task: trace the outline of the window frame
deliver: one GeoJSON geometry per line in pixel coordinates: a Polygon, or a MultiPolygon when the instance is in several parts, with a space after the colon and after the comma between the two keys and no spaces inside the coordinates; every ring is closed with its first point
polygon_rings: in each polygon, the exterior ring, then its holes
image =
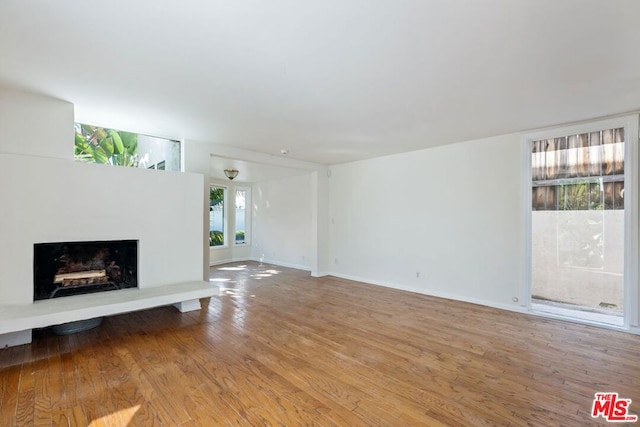
{"type": "Polygon", "coordinates": [[[238,219],[235,211],[234,211],[233,242],[233,246],[243,247],[250,246],[251,236],[251,226],[252,220],[251,197],[251,187],[245,186],[236,186],[234,189],[234,208],[235,210],[237,193],[239,191],[245,191],[245,210],[244,225],[245,237],[244,242],[238,243],[235,237],[237,231],[238,219]]]}
{"type": "MultiPolygon", "coordinates": [[[[625,196],[624,219],[625,234],[624,241],[624,322],[622,329],[627,330],[636,329],[640,326],[638,269],[639,239],[638,233],[639,229],[638,221],[640,208],[638,194],[638,169],[640,164],[638,147],[640,136],[638,132],[640,115],[629,115],[550,128],[525,134],[522,139],[523,171],[522,175],[524,226],[524,255],[522,300],[528,312],[532,311],[531,305],[532,277],[532,180],[531,143],[534,141],[572,134],[580,134],[621,127],[625,129],[625,165],[624,180],[625,196]]],[[[597,323],[600,327],[619,329],[619,327],[597,323]]],[[[547,317],[560,317],[543,313],[535,314],[547,317]]],[[[580,322],[589,324],[591,322],[573,319],[580,322]]]]}
{"type": "MultiPolygon", "coordinates": [[[[223,190],[223,209],[222,211],[223,219],[222,223],[223,243],[222,245],[209,246],[209,249],[217,250],[222,249],[226,249],[229,247],[228,240],[228,222],[229,224],[228,215],[228,199],[229,187],[227,186],[214,183],[209,183],[209,189],[218,188],[223,190]]],[[[211,220],[209,220],[209,233],[211,230],[211,220]]],[[[209,197],[209,202],[211,200],[209,197]]]]}
{"type": "MultiPolygon", "coordinates": [[[[184,172],[184,141],[160,136],[156,136],[120,129],[114,127],[91,124],[74,121],[75,145],[74,143],[74,162],[94,164],[102,164],[112,166],[128,167],[139,169],[167,170],[177,172],[184,172]],[[135,154],[130,156],[135,157],[135,164],[130,165],[111,163],[115,159],[113,154],[107,156],[108,161],[102,163],[91,157],[81,158],[75,152],[77,149],[78,140],[79,128],[89,127],[98,129],[102,129],[106,132],[112,131],[120,135],[123,134],[135,135],[136,139],[136,150],[135,154]],[[173,154],[177,154],[177,162],[174,155],[169,154],[155,159],[154,163],[149,163],[149,158],[156,149],[158,143],[173,143],[174,145],[170,150],[173,154]],[[148,151],[139,151],[146,147],[148,151]],[[176,153],[173,147],[177,146],[177,153],[176,153]],[[167,169],[167,165],[176,167],[171,167],[167,169]],[[151,144],[157,144],[153,148],[151,144]]],[[[86,141],[85,137],[80,138],[86,141]]],[[[94,145],[94,149],[99,147],[94,145]]]]}

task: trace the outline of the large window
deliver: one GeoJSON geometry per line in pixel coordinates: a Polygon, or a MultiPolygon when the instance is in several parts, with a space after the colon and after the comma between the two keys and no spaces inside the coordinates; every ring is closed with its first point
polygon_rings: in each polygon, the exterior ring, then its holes
{"type": "Polygon", "coordinates": [[[634,159],[637,141],[637,119],[614,119],[609,121],[556,131],[546,131],[528,138],[531,178],[531,207],[530,216],[531,232],[530,297],[533,310],[596,322],[623,326],[627,317],[627,324],[634,325],[637,321],[635,267],[629,262],[638,250],[628,237],[636,233],[637,204],[631,203],[637,190],[632,177],[636,175],[637,163],[634,159]]]}
{"type": "Polygon", "coordinates": [[[226,202],[227,190],[225,187],[215,186],[210,186],[210,240],[210,247],[222,246],[226,245],[226,237],[225,233],[226,225],[226,202]]]}
{"type": "Polygon", "coordinates": [[[162,170],[180,171],[180,142],[168,139],[150,136],[79,123],[75,123],[75,149],[74,156],[76,161],[94,163],[162,170]]]}

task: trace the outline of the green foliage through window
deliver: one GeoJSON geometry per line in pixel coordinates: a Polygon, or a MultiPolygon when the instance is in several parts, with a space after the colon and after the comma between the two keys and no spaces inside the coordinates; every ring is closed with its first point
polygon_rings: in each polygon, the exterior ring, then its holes
{"type": "Polygon", "coordinates": [[[220,246],[224,245],[224,222],[224,208],[225,188],[212,186],[210,189],[210,246],[220,246]]]}
{"type": "Polygon", "coordinates": [[[210,231],[210,246],[220,246],[224,244],[224,236],[222,232],[217,230],[213,231],[210,231]]]}
{"type": "Polygon", "coordinates": [[[75,126],[75,149],[74,156],[76,160],[86,162],[115,165],[133,167],[137,167],[139,161],[138,152],[138,135],[130,132],[118,131],[111,129],[76,123],[75,126]]]}

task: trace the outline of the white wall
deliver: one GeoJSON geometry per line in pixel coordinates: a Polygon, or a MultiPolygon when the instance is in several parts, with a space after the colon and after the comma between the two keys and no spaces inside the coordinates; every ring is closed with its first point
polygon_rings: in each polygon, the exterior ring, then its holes
{"type": "Polygon", "coordinates": [[[277,180],[273,180],[254,184],[252,188],[252,203],[253,215],[252,254],[253,258],[259,259],[263,254],[266,261],[307,270],[311,270],[312,257],[315,251],[312,235],[312,185],[311,174],[305,174],[277,180]]]}
{"type": "Polygon", "coordinates": [[[74,154],[74,109],[72,104],[64,101],[40,95],[12,89],[0,87],[0,153],[22,154],[67,159],[72,159],[74,154]]]}
{"type": "Polygon", "coordinates": [[[332,272],[339,276],[430,294],[477,302],[499,307],[518,308],[523,300],[524,242],[522,141],[518,135],[508,135],[335,166],[330,179],[330,260],[332,272]],[[520,302],[512,302],[515,296],[520,302]]]}
{"type": "Polygon", "coordinates": [[[311,193],[312,213],[311,224],[312,248],[311,271],[312,276],[317,277],[328,275],[330,270],[329,255],[329,195],[329,171],[327,167],[311,173],[310,177],[311,181],[311,193]]]}
{"type": "Polygon", "coordinates": [[[0,123],[0,189],[0,286],[1,304],[25,304],[33,302],[33,244],[41,242],[125,239],[139,239],[139,287],[144,288],[202,279],[202,224],[204,180],[201,175],[77,163],[73,161],[73,108],[69,103],[26,93],[2,91],[0,96],[3,119],[0,123]],[[19,106],[15,110],[9,107],[15,104],[19,106]]]}
{"type": "Polygon", "coordinates": [[[199,222],[201,229],[200,251],[204,261],[201,267],[203,280],[209,280],[210,251],[209,248],[209,211],[208,207],[209,201],[210,161],[210,151],[209,144],[203,142],[192,140],[182,140],[182,154],[181,158],[183,171],[188,172],[201,174],[206,185],[203,184],[201,198],[203,207],[201,212],[201,216],[199,222]]]}

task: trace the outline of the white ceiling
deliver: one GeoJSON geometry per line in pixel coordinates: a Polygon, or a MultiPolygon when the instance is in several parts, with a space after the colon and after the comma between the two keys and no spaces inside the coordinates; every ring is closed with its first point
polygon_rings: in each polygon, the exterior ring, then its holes
{"type": "Polygon", "coordinates": [[[289,157],[328,165],[640,109],[640,0],[327,0],[315,1],[283,0],[184,0],[171,2],[152,0],[0,0],[0,84],[42,92],[74,103],[79,121],[165,137],[194,139],[277,155],[281,149],[289,149],[289,157]]]}

